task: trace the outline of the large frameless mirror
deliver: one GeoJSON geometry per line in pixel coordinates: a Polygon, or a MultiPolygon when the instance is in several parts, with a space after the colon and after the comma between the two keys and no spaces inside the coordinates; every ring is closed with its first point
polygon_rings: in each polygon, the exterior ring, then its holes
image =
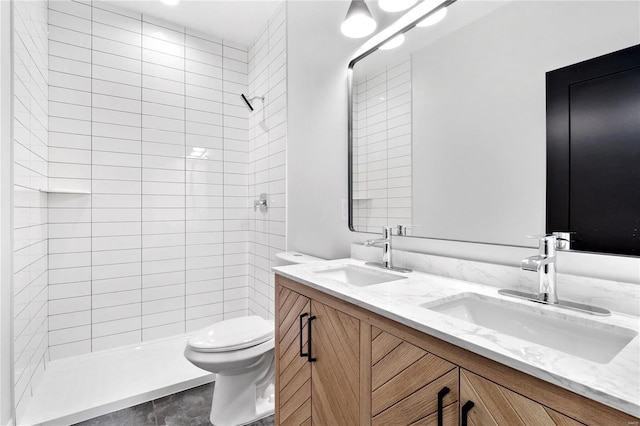
{"type": "MultiPolygon", "coordinates": [[[[525,236],[545,233],[546,186],[555,182],[546,182],[546,113],[545,78],[547,72],[638,44],[640,40],[640,3],[632,1],[459,1],[447,3],[445,19],[433,25],[415,26],[404,32],[404,43],[394,48],[382,45],[352,61],[350,65],[349,121],[350,183],[350,227],[353,231],[379,233],[383,225],[409,225],[407,236],[532,247],[538,244],[525,236]]],[[[444,12],[436,10],[426,17],[431,23],[444,12]]]]}

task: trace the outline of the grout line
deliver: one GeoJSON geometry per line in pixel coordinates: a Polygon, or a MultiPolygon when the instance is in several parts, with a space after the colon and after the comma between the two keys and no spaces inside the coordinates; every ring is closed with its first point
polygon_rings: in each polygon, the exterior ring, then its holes
{"type": "MultiPolygon", "coordinates": [[[[93,228],[93,196],[91,193],[90,196],[89,206],[91,219],[90,232],[91,237],[90,244],[91,255],[90,262],[90,319],[91,323],[90,328],[90,351],[93,352],[93,326],[94,320],[93,315],[94,311],[93,306],[93,228]]],[[[90,100],[91,108],[90,115],[91,119],[90,152],[91,163],[90,172],[91,174],[90,179],[91,190],[93,190],[93,122],[93,67],[91,66],[90,74],[91,94],[90,100]]],[[[94,52],[93,47],[93,8],[91,4],[90,9],[90,14],[91,18],[90,23],[90,28],[91,62],[92,65],[94,52]]]]}
{"type": "MultiPolygon", "coordinates": [[[[143,165],[144,145],[143,138],[144,140],[143,122],[144,110],[144,97],[145,91],[141,89],[140,102],[140,187],[140,204],[141,206],[140,213],[140,297],[139,335],[138,337],[140,342],[142,342],[144,337],[143,328],[143,292],[144,294],[143,285],[144,237],[144,215],[142,207],[144,204],[144,169],[143,165]]],[[[143,39],[144,26],[142,16],[140,14],[140,58],[142,59],[144,52],[144,37],[143,39]]],[[[140,62],[140,83],[142,88],[144,76],[144,63],[140,62]]]]}
{"type": "MultiPolygon", "coordinates": [[[[224,97],[223,95],[222,114],[223,118],[222,137],[222,183],[222,219],[223,223],[222,244],[222,316],[223,322],[226,318],[225,311],[226,313],[224,298],[224,290],[226,281],[225,266],[225,240],[226,232],[224,232],[225,212],[226,179],[226,170],[225,166],[226,148],[225,129],[224,125],[227,111],[226,105],[224,102],[224,97]]],[[[223,38],[221,41],[221,48],[222,58],[221,63],[223,70],[222,77],[225,77],[224,67],[226,59],[225,54],[225,42],[223,38]]],[[[223,82],[223,88],[224,86],[224,80],[223,82]]]]}
{"type": "Polygon", "coordinates": [[[184,150],[184,186],[185,184],[184,199],[185,218],[184,227],[184,257],[185,261],[184,274],[184,307],[183,311],[184,317],[184,332],[187,331],[187,256],[187,220],[186,222],[188,188],[187,167],[187,111],[186,107],[187,103],[187,65],[186,67],[187,59],[187,43],[186,26],[184,29],[184,37],[183,41],[184,47],[184,55],[183,53],[184,60],[183,65],[184,69],[183,88],[184,98],[183,96],[184,142],[185,143],[184,150]]]}

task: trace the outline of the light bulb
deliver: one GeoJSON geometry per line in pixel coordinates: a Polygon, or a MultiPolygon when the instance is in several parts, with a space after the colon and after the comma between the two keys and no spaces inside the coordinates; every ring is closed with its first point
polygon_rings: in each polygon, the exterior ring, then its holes
{"type": "Polygon", "coordinates": [[[379,0],[379,7],[383,10],[387,12],[396,12],[405,10],[417,3],[417,0],[379,0]]]}
{"type": "Polygon", "coordinates": [[[405,40],[405,35],[403,34],[399,34],[399,35],[393,38],[385,43],[381,46],[380,45],[379,49],[384,50],[388,50],[393,49],[401,45],[402,45],[405,40]]]}
{"type": "Polygon", "coordinates": [[[417,27],[426,27],[434,25],[438,23],[444,19],[447,14],[447,8],[443,8],[432,14],[417,24],[417,27]]]}
{"type": "Polygon", "coordinates": [[[341,32],[346,36],[352,38],[361,38],[370,35],[375,29],[377,25],[364,1],[365,0],[352,0],[346,16],[341,26],[341,32]]]}

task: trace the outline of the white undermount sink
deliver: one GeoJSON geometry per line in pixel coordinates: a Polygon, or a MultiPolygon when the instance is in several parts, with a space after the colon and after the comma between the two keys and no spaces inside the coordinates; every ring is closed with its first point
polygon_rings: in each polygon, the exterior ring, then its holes
{"type": "Polygon", "coordinates": [[[326,269],[320,269],[312,271],[313,272],[324,277],[355,286],[366,286],[388,282],[405,279],[405,276],[398,275],[354,265],[342,265],[337,267],[326,269]]]}
{"type": "Polygon", "coordinates": [[[638,333],[632,330],[564,314],[560,314],[542,307],[528,306],[474,293],[463,293],[452,297],[421,305],[422,307],[508,335],[579,357],[594,362],[604,364],[609,363],[638,333]]]}

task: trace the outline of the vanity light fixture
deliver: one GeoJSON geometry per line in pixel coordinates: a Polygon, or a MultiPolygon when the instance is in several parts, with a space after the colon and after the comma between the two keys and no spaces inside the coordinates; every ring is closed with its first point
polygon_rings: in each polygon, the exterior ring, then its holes
{"type": "Polygon", "coordinates": [[[379,0],[378,4],[381,9],[387,12],[397,12],[405,10],[417,3],[417,0],[379,0]]]}
{"type": "Polygon", "coordinates": [[[447,14],[447,8],[445,7],[432,14],[421,21],[415,26],[420,27],[428,27],[436,24],[443,20],[447,14]]]}
{"type": "Polygon", "coordinates": [[[390,50],[395,48],[398,47],[404,43],[405,39],[405,35],[403,34],[399,34],[379,47],[380,50],[390,50]]]}
{"type": "Polygon", "coordinates": [[[341,26],[341,32],[346,36],[350,38],[360,38],[368,36],[375,30],[377,25],[370,12],[364,0],[352,0],[345,18],[341,26]]]}

